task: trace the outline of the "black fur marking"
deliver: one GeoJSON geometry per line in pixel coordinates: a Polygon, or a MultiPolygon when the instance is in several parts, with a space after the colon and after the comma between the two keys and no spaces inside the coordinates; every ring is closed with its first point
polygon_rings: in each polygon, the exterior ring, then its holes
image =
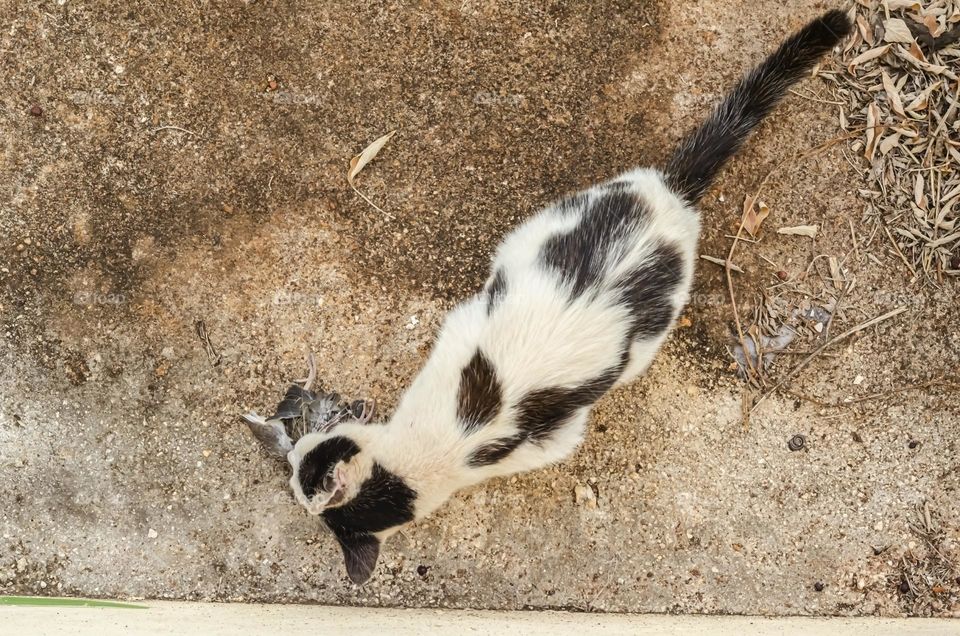
{"type": "Polygon", "coordinates": [[[500,438],[479,447],[472,452],[468,459],[468,466],[476,468],[495,464],[509,456],[516,448],[526,440],[527,436],[525,433],[519,433],[512,436],[500,438]]]}
{"type": "Polygon", "coordinates": [[[360,451],[359,447],[349,438],[342,436],[336,436],[322,442],[308,452],[301,460],[298,471],[298,479],[304,494],[309,499],[322,489],[322,482],[339,461],[347,461],[360,451]]]}
{"type": "Polygon", "coordinates": [[[651,338],[666,330],[672,321],[675,309],[670,297],[679,285],[683,269],[683,260],[678,248],[668,244],[662,244],[653,251],[642,267],[618,281],[617,286],[621,293],[621,302],[629,308],[633,318],[629,336],[630,340],[651,338]]]}
{"type": "Polygon", "coordinates": [[[498,269],[486,290],[487,300],[487,316],[491,314],[495,306],[506,292],[506,278],[502,269],[498,269]]]}
{"type": "MultiPolygon", "coordinates": [[[[570,231],[550,238],[543,246],[540,257],[547,266],[557,271],[565,283],[570,284],[573,297],[580,296],[587,289],[601,280],[606,261],[617,258],[615,251],[618,245],[645,216],[645,210],[637,196],[621,187],[608,187],[593,198],[577,226],[570,231]]],[[[570,198],[560,204],[564,209],[572,205],[570,198]]],[[[576,200],[583,206],[587,200],[581,195],[576,200]]]]}
{"type": "Polygon", "coordinates": [[[696,130],[681,143],[668,163],[666,170],[668,183],[675,192],[693,204],[701,199],[726,161],[736,153],[751,132],[784,96],[792,85],[803,78],[822,55],[826,53],[844,38],[853,26],[844,12],[833,10],[814,20],[788,39],[771,55],[744,77],[696,130]]]}
{"type": "Polygon", "coordinates": [[[336,535],[344,557],[345,565],[349,577],[354,584],[362,585],[370,578],[376,565],[380,549],[380,542],[374,535],[363,533],[358,534],[346,533],[336,535]]]}
{"type": "Polygon", "coordinates": [[[323,513],[324,520],[333,531],[348,530],[359,532],[375,533],[411,521],[414,515],[413,506],[417,493],[405,483],[403,479],[387,470],[378,464],[374,464],[371,476],[362,483],[356,496],[342,506],[326,509],[323,513]]]}
{"type": "Polygon", "coordinates": [[[590,196],[584,190],[567,196],[554,204],[559,210],[561,216],[565,217],[574,214],[579,214],[585,206],[590,196]]]}
{"type": "Polygon", "coordinates": [[[578,387],[552,387],[533,391],[525,396],[517,406],[517,425],[530,441],[540,442],[549,438],[557,429],[561,427],[580,409],[590,406],[612,387],[623,371],[629,359],[629,354],[626,349],[621,355],[620,362],[595,378],[578,387]]]}
{"type": "Polygon", "coordinates": [[[502,402],[502,387],[491,361],[478,349],[467,366],[462,369],[458,393],[457,415],[461,425],[467,432],[471,432],[489,423],[499,412],[502,402]]]}
{"type": "Polygon", "coordinates": [[[414,517],[414,504],[418,494],[399,477],[378,464],[374,464],[371,476],[361,484],[357,495],[342,506],[326,509],[322,514],[325,522],[338,539],[344,555],[347,571],[352,581],[359,584],[365,582],[371,575],[379,554],[379,542],[373,534],[412,521],[414,517]]]}

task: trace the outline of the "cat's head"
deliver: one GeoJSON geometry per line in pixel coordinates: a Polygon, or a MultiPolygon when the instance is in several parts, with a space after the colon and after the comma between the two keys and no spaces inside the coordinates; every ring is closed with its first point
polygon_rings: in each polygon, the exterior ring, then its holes
{"type": "Polygon", "coordinates": [[[334,533],[342,549],[348,574],[353,582],[360,584],[370,578],[377,561],[381,542],[414,519],[417,494],[402,478],[386,469],[369,449],[374,426],[347,423],[339,425],[329,432],[308,434],[298,440],[286,457],[294,471],[289,483],[297,500],[309,513],[322,516],[326,524],[334,533]]]}

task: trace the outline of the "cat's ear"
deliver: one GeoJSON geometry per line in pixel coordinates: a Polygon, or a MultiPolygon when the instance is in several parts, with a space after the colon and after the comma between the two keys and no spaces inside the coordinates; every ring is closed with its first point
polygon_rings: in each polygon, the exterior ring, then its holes
{"type": "Polygon", "coordinates": [[[362,585],[370,578],[376,565],[380,549],[380,542],[374,535],[367,533],[338,535],[337,538],[343,552],[347,572],[349,577],[355,584],[362,585]]]}
{"type": "Polygon", "coordinates": [[[345,467],[346,463],[343,461],[338,462],[329,478],[329,484],[326,479],[322,485],[323,490],[328,493],[328,499],[324,505],[328,507],[339,505],[344,501],[350,485],[350,479],[349,474],[345,467]]]}

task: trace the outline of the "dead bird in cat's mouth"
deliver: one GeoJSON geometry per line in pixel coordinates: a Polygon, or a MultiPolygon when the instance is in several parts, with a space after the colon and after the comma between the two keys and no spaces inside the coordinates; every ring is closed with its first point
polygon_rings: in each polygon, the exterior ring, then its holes
{"type": "Polygon", "coordinates": [[[316,368],[314,356],[310,355],[307,360],[309,370],[306,379],[292,382],[271,418],[265,418],[252,411],[241,416],[253,434],[269,454],[285,460],[299,439],[310,433],[327,433],[340,423],[349,421],[361,424],[367,423],[372,419],[376,404],[374,400],[360,399],[347,403],[337,392],[325,393],[319,387],[313,388],[316,381],[316,368]]]}

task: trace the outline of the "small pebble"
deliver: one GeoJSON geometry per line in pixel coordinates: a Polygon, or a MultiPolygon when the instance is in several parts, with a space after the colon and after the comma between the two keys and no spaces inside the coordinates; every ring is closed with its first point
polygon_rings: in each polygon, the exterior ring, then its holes
{"type": "Polygon", "coordinates": [[[586,505],[592,508],[596,508],[596,499],[593,490],[588,486],[578,484],[574,490],[575,500],[577,504],[586,505]]]}
{"type": "Polygon", "coordinates": [[[824,583],[817,581],[814,585],[814,590],[818,592],[822,592],[823,591],[825,587],[824,583]]]}
{"type": "Polygon", "coordinates": [[[910,586],[907,580],[903,579],[899,586],[899,590],[901,594],[906,594],[910,592],[910,586]]]}
{"type": "Polygon", "coordinates": [[[39,105],[35,104],[28,110],[30,115],[35,117],[39,117],[43,115],[43,109],[39,105]]]}
{"type": "Polygon", "coordinates": [[[417,574],[422,577],[426,576],[430,568],[427,566],[423,565],[419,565],[417,568],[417,574]]]}
{"type": "Polygon", "coordinates": [[[148,538],[152,539],[156,539],[158,537],[158,533],[155,529],[151,528],[148,531],[148,538]]]}
{"type": "Polygon", "coordinates": [[[776,274],[778,278],[782,281],[784,281],[788,280],[789,276],[787,272],[783,270],[779,270],[776,274]]]}
{"type": "Polygon", "coordinates": [[[912,440],[908,443],[908,447],[911,449],[916,449],[919,445],[920,447],[920,442],[916,440],[912,440]]]}

